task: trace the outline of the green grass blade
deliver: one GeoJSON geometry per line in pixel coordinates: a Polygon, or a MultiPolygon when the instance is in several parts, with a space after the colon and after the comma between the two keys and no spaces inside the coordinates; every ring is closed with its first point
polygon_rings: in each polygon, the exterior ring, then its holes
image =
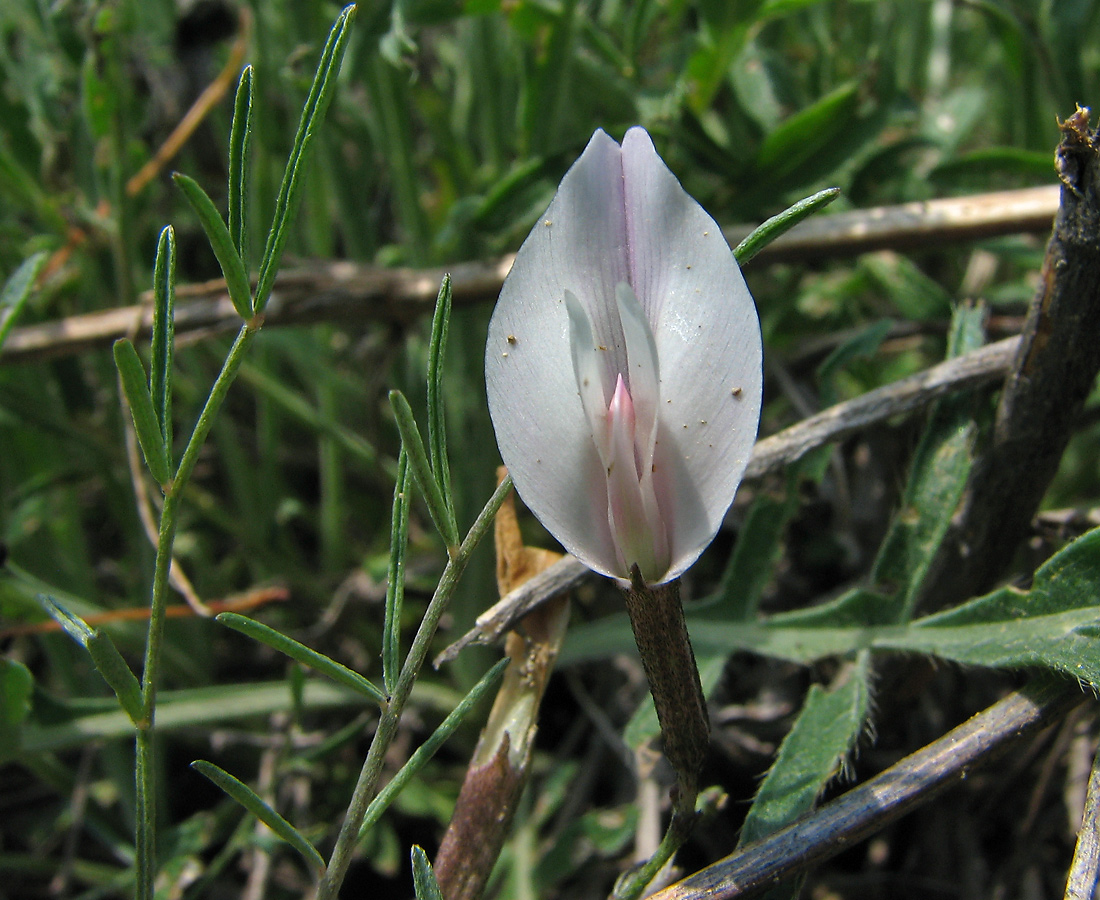
{"type": "Polygon", "coordinates": [[[446,503],[441,488],[433,476],[429,459],[418,427],[407,399],[400,391],[394,390],[389,395],[403,446],[408,455],[410,468],[423,494],[431,516],[451,553],[456,552],[459,544],[457,524],[446,503]]]}
{"type": "Polygon", "coordinates": [[[158,420],[170,463],[172,438],[171,417],[171,375],[174,345],[174,305],[176,270],[176,247],[174,229],[169,225],[160,232],[154,270],[154,307],[150,370],[150,393],[154,411],[158,420]]]}
{"type": "Polygon", "coordinates": [[[359,833],[360,841],[376,822],[405,786],[425,765],[479,703],[501,680],[510,660],[506,658],[497,662],[479,681],[422,745],[411,755],[409,759],[372,801],[367,809],[359,833]]]}
{"type": "Polygon", "coordinates": [[[157,417],[149,391],[144,368],[132,343],[127,339],[118,339],[113,348],[115,361],[124,393],[134,421],[135,431],[149,470],[160,486],[168,485],[172,479],[171,467],[164,435],[157,417]]]}
{"type": "Polygon", "coordinates": [[[284,174],[259,271],[255,300],[255,310],[257,314],[262,312],[269,298],[284,245],[288,236],[288,225],[299,200],[303,182],[304,166],[316,130],[327,111],[357,8],[353,3],[343,9],[332,28],[322,54],[301,118],[284,174]]]}
{"type": "Polygon", "coordinates": [[[400,669],[400,628],[406,576],[405,565],[408,542],[411,479],[409,473],[407,452],[402,448],[399,457],[391,519],[391,535],[384,623],[382,643],[383,682],[388,693],[392,693],[396,685],[400,669]]]}
{"type": "Polygon", "coordinates": [[[808,197],[791,206],[786,210],[768,219],[741,241],[733,252],[740,266],[744,266],[766,246],[807,217],[828,205],[840,195],[840,188],[833,187],[823,190],[808,197]]]}
{"type": "Polygon", "coordinates": [[[25,260],[8,279],[0,291],[0,351],[17,318],[28,300],[38,276],[49,255],[43,251],[32,256],[25,260]]]}
{"type": "Polygon", "coordinates": [[[778,182],[796,173],[833,141],[854,120],[858,107],[860,86],[858,82],[852,81],[843,84],[791,116],[767,135],[758,150],[755,162],[756,170],[771,181],[778,182]]]}
{"type": "Polygon", "coordinates": [[[228,229],[231,240],[247,272],[248,268],[248,244],[247,221],[248,196],[251,166],[252,116],[254,95],[253,86],[253,70],[250,64],[242,72],[236,91],[229,147],[228,200],[228,229]]]}
{"type": "Polygon", "coordinates": [[[442,892],[434,874],[431,864],[422,848],[418,845],[414,845],[411,852],[411,859],[414,882],[414,891],[416,900],[443,900],[442,892]]]}
{"type": "Polygon", "coordinates": [[[62,628],[72,638],[88,652],[97,670],[114,692],[120,704],[133,723],[138,724],[142,722],[143,717],[140,685],[129,666],[122,657],[107,634],[97,629],[92,629],[79,617],[73,614],[55,599],[41,593],[37,598],[43,608],[62,628]]]}
{"type": "Polygon", "coordinates": [[[218,622],[251,638],[275,649],[300,663],[325,675],[338,683],[364,694],[381,705],[386,703],[386,695],[370,681],[358,673],[257,621],[235,613],[221,613],[216,618],[218,622]]]}
{"type": "Polygon", "coordinates": [[[247,271],[226,225],[209,196],[195,180],[183,174],[175,173],[173,179],[195,211],[225,277],[228,293],[236,311],[246,322],[253,317],[253,304],[247,271]]]}
{"type": "MultiPolygon", "coordinates": [[[[970,393],[940,399],[933,408],[912,460],[900,508],[893,518],[872,567],[871,580],[895,608],[895,621],[902,623],[912,618],[920,600],[923,583],[961,502],[972,468],[979,427],[974,417],[980,402],[970,393]]],[[[985,311],[981,307],[961,306],[955,310],[949,337],[948,358],[957,357],[980,347],[984,340],[985,311]]]]}
{"type": "MultiPolygon", "coordinates": [[[[202,688],[159,692],[156,713],[156,730],[160,734],[196,728],[208,728],[223,723],[259,722],[274,713],[288,711],[296,701],[286,680],[275,682],[226,683],[202,688]]],[[[44,717],[41,721],[32,714],[24,724],[20,751],[33,755],[77,748],[96,741],[116,741],[133,738],[133,722],[113,701],[103,703],[83,702],[60,720],[44,717]]],[[[308,679],[304,685],[300,703],[302,709],[314,711],[341,710],[352,716],[362,709],[365,703],[362,693],[319,679],[308,679]]]]}
{"type": "Polygon", "coordinates": [[[266,825],[277,835],[296,850],[315,871],[323,871],[325,863],[317,849],[292,825],[263,800],[250,788],[238,779],[212,763],[202,760],[197,760],[191,763],[191,767],[207,778],[234,800],[266,825]]]}

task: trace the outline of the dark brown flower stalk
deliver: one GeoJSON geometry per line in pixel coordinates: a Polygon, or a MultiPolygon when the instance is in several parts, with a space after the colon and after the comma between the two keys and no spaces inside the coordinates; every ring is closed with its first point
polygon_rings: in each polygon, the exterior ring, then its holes
{"type": "Polygon", "coordinates": [[[627,609],[660,724],[665,754],[677,774],[678,783],[673,798],[673,829],[689,830],[694,816],[694,806],[699,786],[699,775],[706,756],[709,740],[709,719],[695,659],[684,619],[678,580],[655,586],[645,585],[635,565],[632,585],[624,591],[627,609]]]}

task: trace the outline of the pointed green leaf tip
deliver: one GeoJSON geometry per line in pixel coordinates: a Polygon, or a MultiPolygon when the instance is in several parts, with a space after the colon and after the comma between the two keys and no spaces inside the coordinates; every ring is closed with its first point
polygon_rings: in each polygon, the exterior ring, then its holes
{"type": "Polygon", "coordinates": [[[141,725],[145,720],[139,682],[107,634],[91,627],[53,598],[40,593],[37,598],[43,608],[62,628],[71,638],[85,648],[97,670],[114,692],[123,709],[134,724],[141,725]]]}
{"type": "Polygon", "coordinates": [[[431,865],[423,849],[419,846],[413,846],[411,853],[411,857],[414,881],[414,889],[416,900],[443,900],[443,896],[431,865]]]}

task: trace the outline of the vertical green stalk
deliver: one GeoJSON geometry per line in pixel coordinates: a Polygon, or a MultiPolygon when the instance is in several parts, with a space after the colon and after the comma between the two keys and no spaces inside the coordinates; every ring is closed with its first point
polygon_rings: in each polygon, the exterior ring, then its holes
{"type": "Polygon", "coordinates": [[[511,488],[511,478],[506,478],[497,488],[476,520],[454,556],[449,560],[417,631],[387,706],[383,710],[325,873],[319,885],[317,900],[335,900],[350,864],[360,829],[370,803],[375,794],[387,752],[396,734],[404,706],[426,658],[441,617],[447,608],[474,549],[492,525],[496,513],[511,488]]]}
{"type": "Polygon", "coordinates": [[[169,584],[169,575],[180,500],[184,488],[192,473],[200,451],[256,332],[246,324],[240,331],[212,388],[172,480],[166,487],[159,532],[145,657],[142,678],[142,716],[138,726],[136,742],[136,821],[137,877],[135,897],[139,900],[153,900],[156,869],[155,824],[156,820],[154,719],[160,659],[169,584]]]}

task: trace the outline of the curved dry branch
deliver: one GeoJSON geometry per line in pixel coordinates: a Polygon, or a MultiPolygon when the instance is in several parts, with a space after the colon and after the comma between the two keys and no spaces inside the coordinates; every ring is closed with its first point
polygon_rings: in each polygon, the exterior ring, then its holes
{"type": "MultiPolygon", "coordinates": [[[[907,249],[948,245],[1013,233],[1048,233],[1059,205],[1057,185],[837,213],[805,220],[762,250],[752,263],[832,258],[886,248],[907,249]]],[[[462,263],[446,269],[386,269],[349,262],[314,262],[281,272],[265,314],[265,324],[278,325],[333,321],[410,321],[432,310],[444,271],[451,273],[455,304],[494,299],[513,261],[512,254],[487,262],[462,263]]],[[[151,296],[144,295],[140,305],[97,312],[15,329],[8,337],[0,361],[6,363],[35,361],[106,346],[135,329],[147,335],[151,324],[151,296]]],[[[241,325],[221,279],[177,288],[176,333],[178,338],[237,329],[241,325]]],[[[743,224],[724,231],[733,246],[753,229],[743,224]]]]}

